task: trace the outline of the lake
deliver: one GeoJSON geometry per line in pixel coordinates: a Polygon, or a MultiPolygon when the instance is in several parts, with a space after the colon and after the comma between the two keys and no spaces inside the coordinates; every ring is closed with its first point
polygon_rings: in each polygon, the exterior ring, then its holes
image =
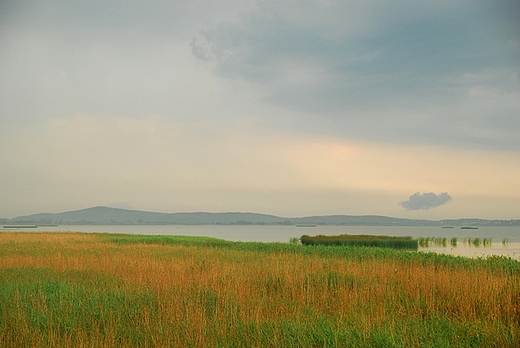
{"type": "Polygon", "coordinates": [[[61,225],[57,226],[41,226],[37,228],[17,229],[2,228],[0,231],[35,232],[47,231],[52,232],[81,232],[120,233],[150,235],[176,235],[213,237],[231,241],[288,242],[293,237],[299,238],[303,235],[321,235],[360,234],[421,237],[446,237],[448,242],[446,247],[438,246],[420,247],[418,251],[432,252],[471,257],[484,257],[490,255],[499,255],[508,256],[520,260],[520,227],[480,227],[476,229],[461,229],[457,227],[450,229],[428,226],[318,226],[314,227],[243,225],[106,225],[61,225]],[[492,238],[492,246],[475,246],[462,243],[465,238],[477,238],[492,238]],[[449,241],[452,237],[457,237],[458,243],[456,247],[450,246],[449,241]],[[503,239],[508,239],[509,243],[503,244],[503,239]]]}

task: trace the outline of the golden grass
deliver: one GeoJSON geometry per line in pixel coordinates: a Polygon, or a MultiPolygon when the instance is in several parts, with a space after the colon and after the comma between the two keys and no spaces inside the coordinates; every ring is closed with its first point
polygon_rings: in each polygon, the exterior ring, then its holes
{"type": "MultiPolygon", "coordinates": [[[[99,235],[72,233],[1,233],[0,238],[0,269],[28,268],[47,269],[62,275],[67,282],[83,284],[94,292],[103,290],[95,283],[98,276],[114,279],[113,289],[130,293],[150,292],[157,303],[156,307],[141,307],[138,315],[125,319],[127,324],[152,333],[144,345],[157,346],[215,346],[223,342],[237,342],[236,346],[292,346],[277,325],[299,324],[305,329],[324,319],[333,330],[355,330],[360,343],[370,343],[375,330],[382,330],[392,339],[410,346],[422,346],[416,326],[442,316],[454,325],[453,330],[466,330],[469,335],[480,335],[484,344],[495,342],[502,346],[512,346],[520,341],[520,275],[494,271],[480,267],[469,269],[407,261],[370,259],[362,260],[284,252],[273,252],[197,246],[141,244],[116,244],[104,241],[99,235]],[[245,339],[240,325],[250,326],[245,339]],[[270,337],[266,338],[262,331],[271,325],[270,337]],[[81,274],[82,281],[66,274],[81,274]]],[[[24,340],[34,346],[96,345],[110,347],[118,345],[116,326],[79,328],[72,337],[57,331],[37,332],[21,319],[17,331],[31,337],[24,340]]],[[[1,332],[0,344],[8,342],[10,321],[5,318],[1,332]]],[[[303,346],[310,341],[293,340],[294,346],[303,346]]],[[[114,312],[110,322],[118,322],[118,313],[114,312]]],[[[453,345],[458,342],[454,333],[450,338],[453,345]]],[[[20,319],[26,314],[20,312],[20,319]]]]}

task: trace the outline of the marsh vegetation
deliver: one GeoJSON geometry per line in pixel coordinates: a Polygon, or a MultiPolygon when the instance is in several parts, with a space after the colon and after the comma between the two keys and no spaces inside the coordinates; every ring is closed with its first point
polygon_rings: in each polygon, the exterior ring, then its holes
{"type": "Polygon", "coordinates": [[[344,235],[332,236],[323,236],[325,235],[311,236],[305,235],[300,238],[301,243],[304,245],[323,245],[350,246],[375,247],[398,249],[409,249],[418,250],[418,241],[409,236],[403,237],[376,235],[352,235],[342,234],[344,235]]]}
{"type": "Polygon", "coordinates": [[[0,241],[0,346],[7,347],[136,347],[403,347],[491,346],[517,347],[520,342],[520,262],[506,257],[474,259],[370,247],[303,245],[288,243],[244,243],[208,238],[70,233],[1,233],[0,241]]]}

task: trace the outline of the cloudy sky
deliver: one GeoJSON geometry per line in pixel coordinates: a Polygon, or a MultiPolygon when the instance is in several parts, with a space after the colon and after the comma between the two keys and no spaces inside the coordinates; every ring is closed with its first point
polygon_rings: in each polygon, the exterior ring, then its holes
{"type": "Polygon", "coordinates": [[[0,5],[0,218],[43,212],[59,212],[101,205],[164,212],[197,211],[251,211],[291,217],[319,214],[369,214],[428,219],[471,217],[520,219],[520,11],[518,0],[425,1],[409,0],[243,0],[99,1],[3,0],[0,5]]]}

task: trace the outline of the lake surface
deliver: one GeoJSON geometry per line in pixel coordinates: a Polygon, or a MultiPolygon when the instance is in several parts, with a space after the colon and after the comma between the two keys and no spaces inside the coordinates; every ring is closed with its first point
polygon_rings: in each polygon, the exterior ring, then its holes
{"type": "Polygon", "coordinates": [[[480,227],[476,229],[461,229],[457,227],[450,229],[444,229],[440,227],[422,226],[325,226],[307,227],[285,226],[239,225],[226,226],[220,225],[195,225],[191,226],[179,225],[61,225],[57,226],[41,226],[37,228],[17,229],[2,228],[0,231],[33,232],[41,232],[46,231],[55,232],[118,233],[150,235],[176,235],[213,237],[231,241],[288,242],[292,238],[299,238],[303,235],[321,235],[360,234],[421,237],[446,237],[448,241],[447,246],[438,246],[420,247],[419,251],[440,253],[471,257],[483,257],[491,255],[505,255],[520,260],[520,226],[508,227],[480,227]],[[492,238],[492,246],[476,246],[462,243],[465,238],[488,238],[492,238]],[[456,247],[450,246],[449,241],[452,237],[457,237],[458,243],[456,247]],[[509,240],[507,244],[501,243],[505,239],[509,240]]]}

